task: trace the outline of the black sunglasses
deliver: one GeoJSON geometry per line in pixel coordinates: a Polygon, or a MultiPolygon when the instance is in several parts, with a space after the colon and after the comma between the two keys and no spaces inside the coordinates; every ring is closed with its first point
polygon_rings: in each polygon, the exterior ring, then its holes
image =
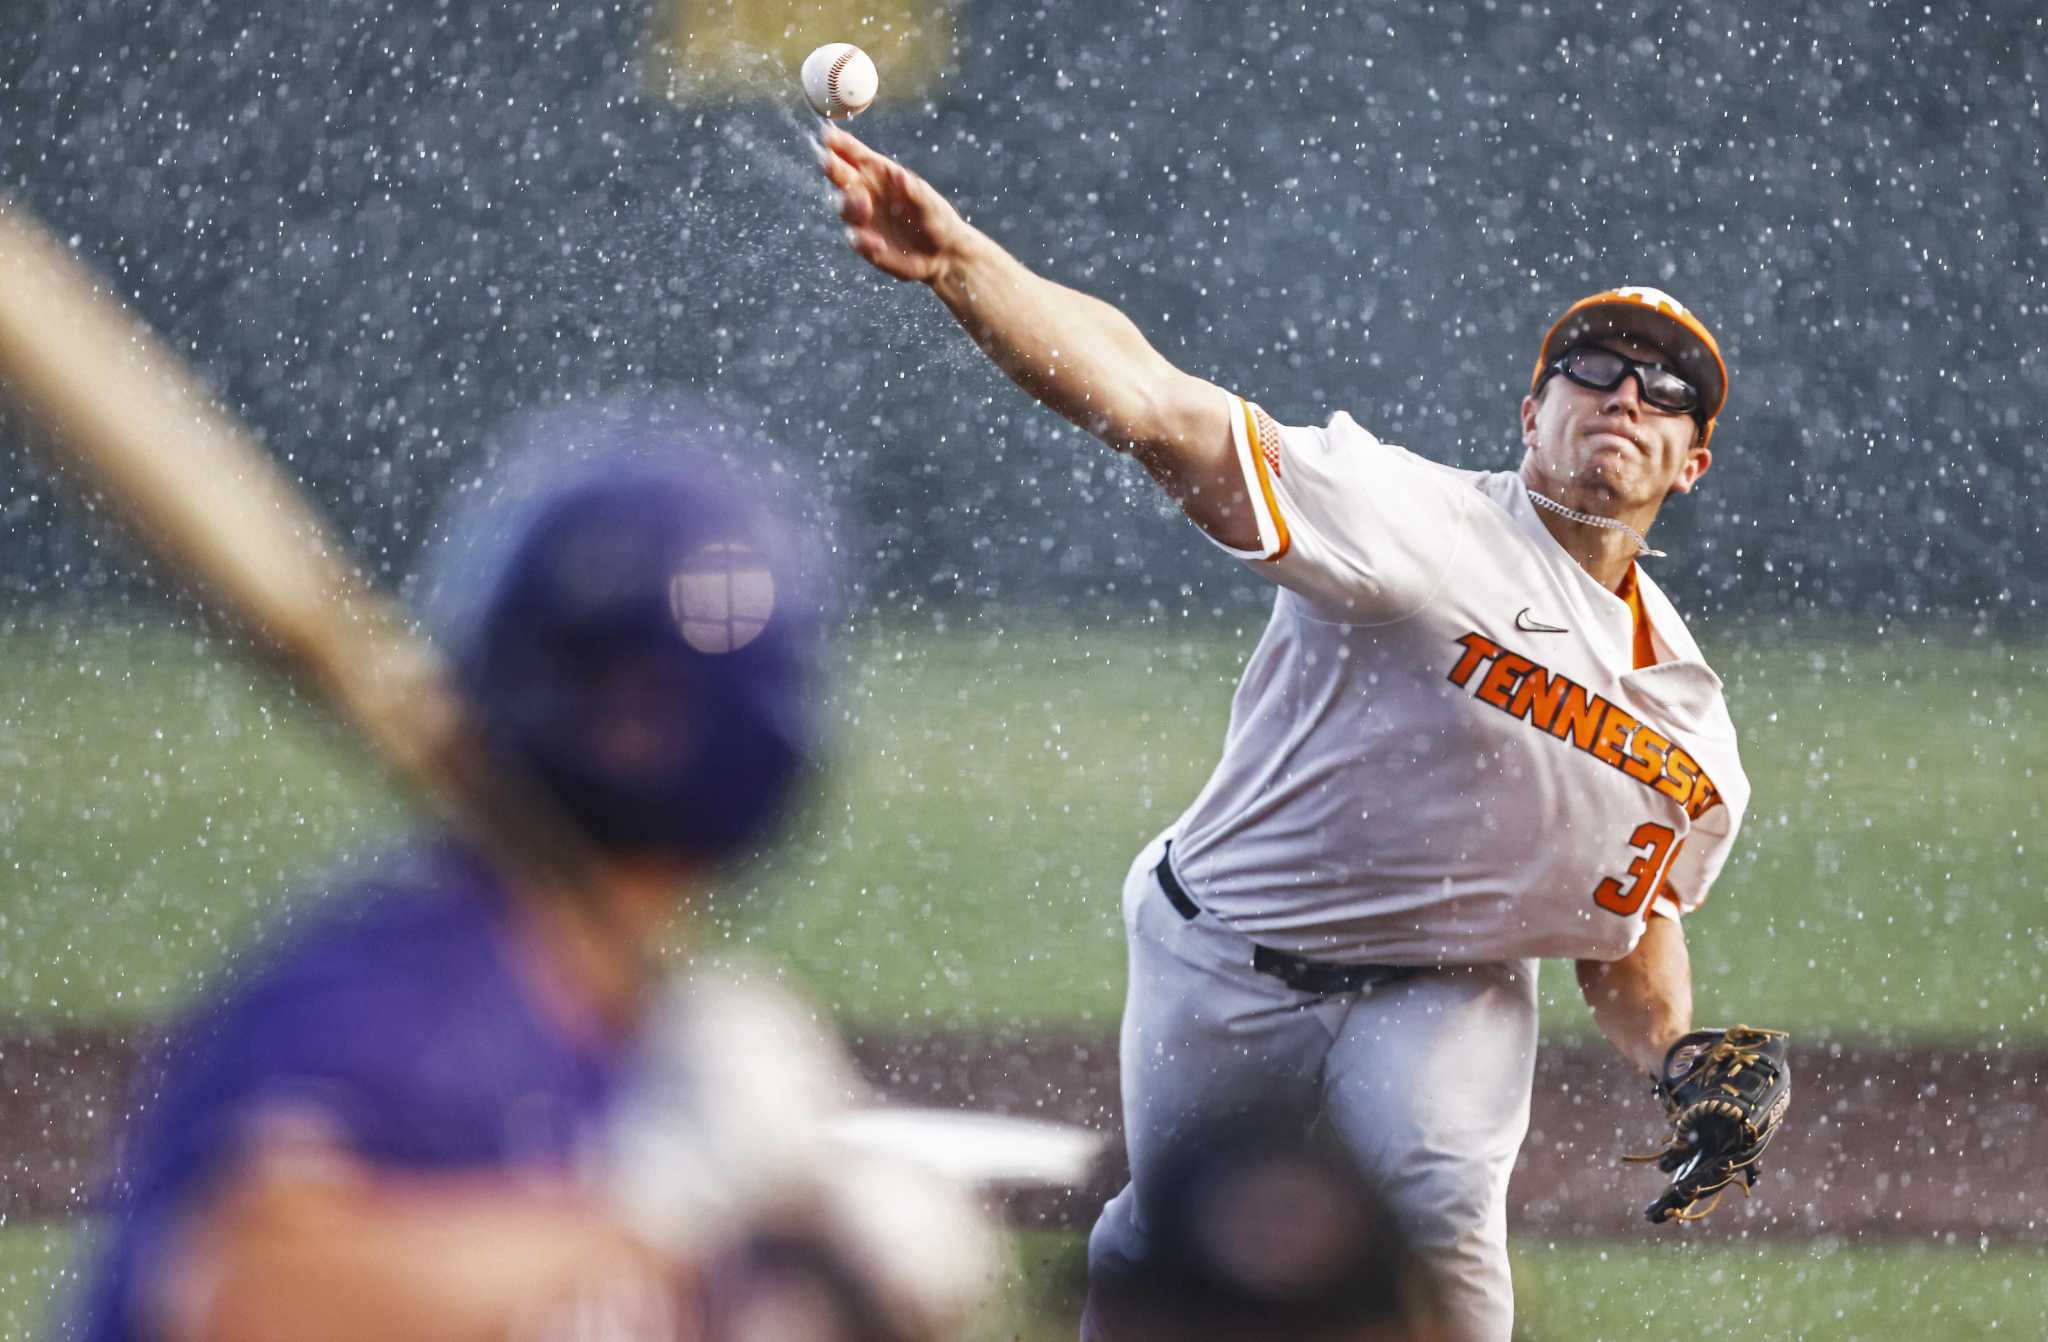
{"type": "Polygon", "coordinates": [[[1560,373],[1576,384],[1598,391],[1609,391],[1618,387],[1627,376],[1634,375],[1645,401],[1657,409],[1671,413],[1698,414],[1702,404],[1699,388],[1672,370],[1659,365],[1639,362],[1601,346],[1581,345],[1568,350],[1548,367],[1545,378],[1560,373]]]}

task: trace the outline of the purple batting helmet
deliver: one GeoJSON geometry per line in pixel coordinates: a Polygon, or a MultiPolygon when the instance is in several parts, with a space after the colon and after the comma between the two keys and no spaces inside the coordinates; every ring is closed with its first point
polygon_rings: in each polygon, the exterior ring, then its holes
{"type": "Polygon", "coordinates": [[[620,851],[667,851],[713,859],[732,854],[765,835],[818,750],[815,643],[819,615],[807,591],[792,534],[719,457],[719,450],[759,446],[719,422],[613,405],[586,419],[566,422],[559,413],[528,422],[526,435],[582,458],[506,522],[502,509],[462,584],[472,595],[450,644],[459,679],[494,746],[530,770],[596,841],[620,851]]]}

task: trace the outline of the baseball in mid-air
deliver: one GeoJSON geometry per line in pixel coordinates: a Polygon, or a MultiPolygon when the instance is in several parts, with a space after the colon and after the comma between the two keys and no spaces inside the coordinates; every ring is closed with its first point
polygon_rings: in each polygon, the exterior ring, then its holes
{"type": "Polygon", "coordinates": [[[819,115],[836,120],[851,118],[867,108],[878,92],[879,74],[872,60],[861,48],[849,43],[835,42],[818,47],[804,61],[801,68],[801,83],[808,102],[819,115]]]}

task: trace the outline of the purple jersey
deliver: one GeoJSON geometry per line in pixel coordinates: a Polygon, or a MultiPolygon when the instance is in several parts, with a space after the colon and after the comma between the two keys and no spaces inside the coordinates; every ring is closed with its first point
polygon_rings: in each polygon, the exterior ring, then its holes
{"type": "Polygon", "coordinates": [[[510,895],[488,865],[453,843],[406,852],[320,906],[190,1017],[148,1075],[156,1098],[139,1117],[112,1201],[110,1238],[71,1335],[102,1342],[141,1337],[128,1313],[134,1285],[158,1262],[176,1218],[209,1181],[231,1167],[258,1119],[283,1112],[315,1118],[367,1163],[394,1172],[566,1168],[603,1114],[621,1078],[624,1052],[570,1037],[539,1012],[514,956],[510,895]]]}

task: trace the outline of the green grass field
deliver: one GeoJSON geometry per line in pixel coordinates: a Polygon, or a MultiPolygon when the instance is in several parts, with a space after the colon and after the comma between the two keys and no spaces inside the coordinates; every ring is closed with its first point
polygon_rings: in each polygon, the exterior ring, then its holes
{"type": "MultiPolygon", "coordinates": [[[[1798,1338],[1826,1342],[1888,1342],[1909,1334],[1951,1342],[2037,1337],[2048,1306],[2048,1260],[2036,1249],[1932,1245],[1847,1246],[1830,1240],[1799,1247],[1718,1242],[1685,1244],[1646,1241],[1517,1242],[1513,1247],[1521,1342],[1631,1342],[1666,1336],[1745,1342],[1760,1338],[1798,1338]]],[[[1079,1235],[1032,1234],[1020,1237],[1014,1254],[1018,1270],[999,1323],[986,1330],[987,1341],[1070,1342],[1079,1304],[1083,1244],[1079,1235]]],[[[76,1289],[70,1229],[58,1223],[0,1229],[0,1340],[42,1333],[52,1305],[76,1289]]]]}
{"type": "Polygon", "coordinates": [[[57,1222],[40,1222],[0,1228],[0,1339],[22,1339],[42,1335],[50,1331],[44,1324],[54,1305],[69,1297],[77,1266],[71,1261],[74,1239],[70,1226],[57,1222]]]}
{"type": "MultiPolygon", "coordinates": [[[[1131,852],[1193,796],[1217,752],[1237,669],[1257,632],[1178,623],[1087,629],[985,615],[945,631],[879,633],[841,650],[836,767],[782,857],[727,884],[716,944],[780,958],[849,1021],[894,1028],[1052,1022],[1110,1026],[1121,1004],[1117,887],[1131,852]]],[[[2048,928],[2033,837],[2042,829],[2048,748],[2039,729],[2048,649],[1948,631],[1919,637],[1894,629],[1885,640],[1708,636],[1744,735],[1756,796],[1742,852],[1691,927],[1702,1019],[1761,1018],[1815,1033],[2048,1040],[2048,928]]],[[[284,881],[404,825],[405,812],[338,732],[227,646],[161,628],[120,631],[48,620],[0,636],[0,1013],[36,1018],[127,1019],[165,1009],[280,901],[284,881]]],[[[1567,973],[1549,975],[1547,1026],[1554,1035],[1587,1030],[1567,973]]]]}

